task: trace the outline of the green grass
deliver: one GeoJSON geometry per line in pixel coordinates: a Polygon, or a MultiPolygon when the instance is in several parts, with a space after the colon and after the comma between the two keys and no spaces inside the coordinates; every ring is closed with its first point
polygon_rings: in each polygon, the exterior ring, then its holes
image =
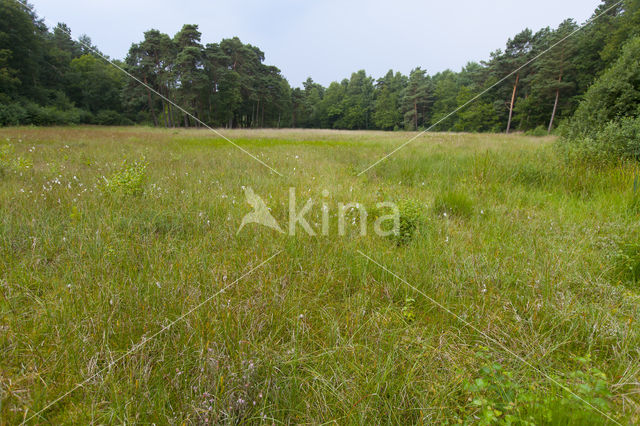
{"type": "Polygon", "coordinates": [[[638,276],[625,271],[638,265],[634,252],[621,262],[620,253],[639,244],[634,179],[640,172],[636,164],[599,167],[562,163],[552,148],[553,139],[513,135],[427,134],[359,178],[358,172],[409,138],[410,133],[315,131],[226,131],[227,135],[285,176],[279,177],[226,142],[205,131],[79,127],[75,128],[0,128],[0,364],[0,424],[20,423],[88,378],[87,383],[34,418],[29,423],[283,424],[302,423],[370,424],[535,422],[563,424],[606,423],[591,405],[623,423],[640,422],[638,399],[640,329],[638,276]],[[369,208],[382,201],[402,202],[408,237],[401,240],[374,235],[360,236],[350,213],[346,235],[337,235],[337,203],[360,202],[369,208]],[[299,209],[310,196],[317,204],[308,217],[318,236],[307,236],[299,226],[294,237],[251,224],[235,235],[243,216],[250,211],[241,187],[250,186],[271,207],[274,217],[286,228],[289,187],[295,187],[299,209]],[[358,253],[359,249],[477,328],[472,329],[358,253]],[[227,286],[225,291],[109,368],[111,362],[227,286]],[[330,235],[320,234],[321,200],[330,206],[330,235]],[[231,283],[280,249],[281,254],[235,284],[231,283]],[[589,406],[549,380],[549,376],[582,397],[589,406]],[[529,361],[536,369],[523,365],[509,351],[529,361]]]}

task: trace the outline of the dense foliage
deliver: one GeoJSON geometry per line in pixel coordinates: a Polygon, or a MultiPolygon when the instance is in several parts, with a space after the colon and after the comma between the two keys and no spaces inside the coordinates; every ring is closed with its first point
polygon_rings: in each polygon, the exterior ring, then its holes
{"type": "Polygon", "coordinates": [[[569,154],[577,154],[583,157],[606,159],[611,158],[640,158],[640,37],[636,37],[625,44],[621,57],[587,91],[575,114],[563,129],[563,144],[569,154]]]}
{"type": "MultiPolygon", "coordinates": [[[[569,18],[554,29],[547,27],[536,32],[526,29],[507,41],[505,48],[494,51],[487,61],[469,63],[459,72],[448,70],[431,75],[418,66],[408,76],[390,70],[385,76],[375,79],[362,70],[352,73],[351,77],[324,87],[309,78],[301,88],[291,88],[278,68],[264,64],[265,56],[260,49],[234,38],[203,46],[197,25],[186,25],[173,37],[156,30],[145,31],[143,40],[132,45],[125,60],[114,62],[164,97],[158,96],[105,61],[98,52],[89,48],[91,41],[84,35],[78,42],[71,40],[69,27],[61,23],[50,31],[25,0],[0,0],[0,125],[89,123],[102,124],[142,123],[170,127],[200,125],[176,106],[180,106],[208,125],[232,127],[288,127],[362,129],[426,129],[477,132],[511,130],[549,132],[575,112],[586,93],[585,106],[578,110],[582,118],[599,103],[595,99],[613,77],[605,77],[610,66],[624,67],[617,62],[624,44],[638,34],[640,26],[640,0],[627,0],[574,35],[579,25],[569,18]],[[589,87],[599,76],[598,87],[588,92],[589,87]]],[[[612,7],[617,1],[604,0],[593,15],[598,15],[612,7]]],[[[637,112],[638,98],[626,104],[637,112]]],[[[618,125],[628,127],[629,121],[618,125]]]]}

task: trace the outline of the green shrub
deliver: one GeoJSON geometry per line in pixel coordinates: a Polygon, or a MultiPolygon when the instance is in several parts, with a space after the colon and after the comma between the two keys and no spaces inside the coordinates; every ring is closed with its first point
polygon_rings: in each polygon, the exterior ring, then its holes
{"type": "Polygon", "coordinates": [[[14,149],[12,144],[7,144],[3,145],[0,145],[0,177],[4,175],[11,165],[11,157],[14,149]]]}
{"type": "Polygon", "coordinates": [[[413,237],[423,215],[423,209],[420,202],[413,200],[403,200],[398,203],[399,219],[399,229],[397,234],[392,236],[398,246],[407,244],[413,237]]]}
{"type": "Polygon", "coordinates": [[[640,160],[640,118],[627,117],[616,121],[612,121],[608,123],[601,129],[575,139],[565,139],[561,147],[569,157],[575,157],[596,162],[606,162],[611,160],[626,159],[640,160]]]}
{"type": "Polygon", "coordinates": [[[136,161],[129,165],[125,159],[122,165],[121,169],[116,172],[109,178],[105,178],[105,183],[102,185],[105,192],[113,194],[132,195],[141,195],[144,191],[144,184],[146,176],[146,171],[147,163],[144,161],[136,161]]]}
{"type": "Polygon", "coordinates": [[[0,126],[8,126],[15,125],[26,124],[27,118],[28,117],[27,112],[23,107],[17,104],[7,104],[9,105],[0,104],[0,126]]]}
{"type": "Polygon", "coordinates": [[[438,215],[453,216],[457,216],[463,218],[471,217],[473,213],[473,202],[465,193],[454,191],[449,191],[439,194],[436,198],[433,208],[434,212],[438,215]]]}
{"type": "Polygon", "coordinates": [[[539,125],[534,129],[530,130],[525,133],[527,136],[531,136],[538,137],[548,136],[548,129],[543,126],[544,125],[539,125]]]}
{"type": "Polygon", "coordinates": [[[7,144],[3,145],[0,145],[0,177],[9,170],[21,171],[25,171],[33,167],[33,164],[31,160],[23,157],[18,156],[14,156],[14,146],[11,144],[7,144]]]}
{"type": "Polygon", "coordinates": [[[570,372],[566,377],[554,377],[554,383],[534,382],[528,385],[518,382],[512,373],[496,362],[492,362],[488,354],[484,352],[480,352],[475,355],[481,360],[481,366],[473,380],[465,380],[463,387],[468,405],[461,408],[459,420],[465,423],[472,418],[474,424],[502,424],[506,425],[517,424],[606,424],[606,420],[595,415],[594,408],[604,412],[609,412],[611,396],[606,375],[601,371],[592,367],[590,356],[573,358],[580,368],[570,372]],[[556,387],[558,383],[562,384],[563,388],[547,389],[548,385],[556,387]],[[574,396],[579,395],[582,401],[574,396]]]}
{"type": "Polygon", "coordinates": [[[590,87],[572,118],[560,126],[561,139],[559,145],[568,157],[582,157],[592,160],[603,160],[623,158],[640,159],[640,37],[636,37],[626,44],[619,59],[590,87]]]}
{"type": "Polygon", "coordinates": [[[116,111],[108,110],[103,110],[98,112],[93,119],[93,123],[99,125],[125,125],[132,124],[132,122],[124,117],[116,111]]]}
{"type": "Polygon", "coordinates": [[[19,124],[29,124],[46,126],[55,125],[62,125],[77,124],[89,122],[90,113],[76,108],[71,108],[63,110],[53,106],[45,106],[45,107],[32,103],[25,104],[26,116],[25,122],[19,124]]]}

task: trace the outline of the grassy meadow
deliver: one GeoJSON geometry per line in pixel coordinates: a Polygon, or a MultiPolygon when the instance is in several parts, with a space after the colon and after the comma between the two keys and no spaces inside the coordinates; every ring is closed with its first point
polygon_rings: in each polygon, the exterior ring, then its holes
{"type": "Polygon", "coordinates": [[[280,177],[213,133],[203,130],[166,130],[128,127],[0,128],[0,424],[257,424],[608,424],[632,424],[640,421],[640,292],[636,284],[640,270],[638,165],[626,164],[592,167],[564,162],[554,150],[554,138],[518,135],[428,133],[363,175],[357,173],[414,135],[410,133],[284,130],[224,131],[225,135],[284,175],[280,177]],[[338,203],[361,202],[374,218],[376,202],[398,202],[411,226],[403,241],[374,234],[372,217],[367,236],[360,235],[355,211],[348,216],[346,236],[337,234],[338,203]],[[242,187],[250,187],[263,198],[282,227],[287,227],[290,188],[295,188],[298,211],[310,197],[316,203],[306,217],[318,235],[310,237],[299,226],[294,237],[252,223],[237,233],[242,217],[250,211],[242,187]],[[329,206],[329,235],[320,234],[322,200],[329,206]],[[416,291],[359,253],[364,253],[420,290],[416,291]],[[423,296],[421,291],[461,318],[456,318],[423,296]]]}

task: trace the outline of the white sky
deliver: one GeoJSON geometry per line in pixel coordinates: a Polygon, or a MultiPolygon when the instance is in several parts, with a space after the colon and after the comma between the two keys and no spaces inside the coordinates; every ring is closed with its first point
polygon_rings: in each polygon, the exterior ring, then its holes
{"type": "Polygon", "coordinates": [[[85,32],[104,53],[114,58],[123,59],[132,43],[142,40],[144,30],[154,28],[173,36],[185,23],[198,24],[203,36],[203,43],[219,42],[223,38],[238,36],[244,42],[258,46],[266,55],[265,63],[279,67],[292,86],[299,86],[309,76],[325,86],[333,80],[339,81],[362,68],[377,79],[392,69],[408,74],[411,69],[421,66],[431,74],[449,68],[457,71],[469,61],[487,59],[491,51],[505,46],[506,40],[527,27],[536,30],[546,26],[556,27],[565,18],[573,18],[581,24],[592,15],[600,0],[548,0],[526,1],[504,0],[457,0],[453,1],[415,0],[272,0],[268,1],[248,0],[30,0],[39,15],[50,27],[61,21],[68,24],[76,38],[85,32]]]}

